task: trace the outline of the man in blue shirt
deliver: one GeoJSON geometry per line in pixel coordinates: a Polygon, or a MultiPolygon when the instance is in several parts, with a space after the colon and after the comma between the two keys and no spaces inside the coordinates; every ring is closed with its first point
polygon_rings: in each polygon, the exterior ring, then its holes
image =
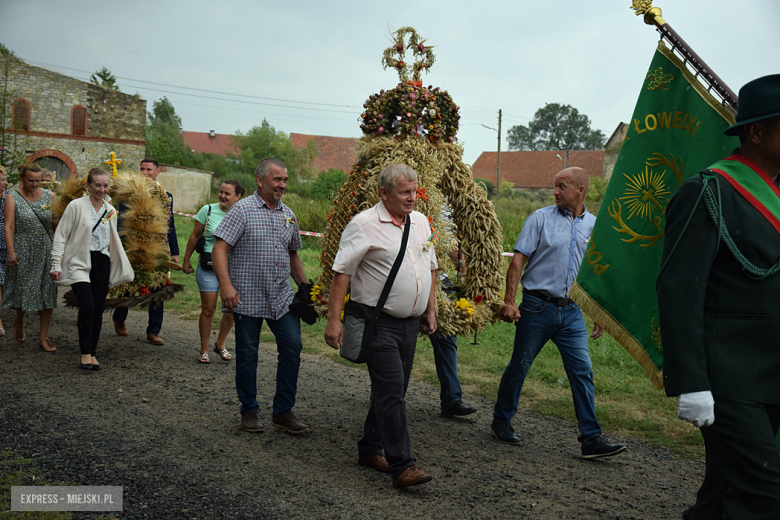
{"type": "MultiPolygon", "coordinates": [[[[515,252],[506,277],[506,291],[501,316],[504,321],[517,323],[512,357],[501,379],[491,431],[499,441],[514,445],[521,444],[511,425],[511,420],[516,413],[523,383],[533,361],[548,340],[552,340],[559,349],[570,384],[580,435],[582,458],[594,458],[614,455],[627,449],[625,445],[611,445],[604,439],[595,415],[594,388],[587,332],[581,309],[569,299],[569,291],[575,280],[596,219],[586,210],[583,202],[590,180],[584,169],[574,167],[562,170],[555,177],[555,205],[542,208],[528,216],[514,248],[515,252]],[[522,312],[516,304],[516,294],[521,275],[523,289],[522,312]]],[[[595,339],[602,335],[603,328],[596,323],[591,337],[595,339]]]]}

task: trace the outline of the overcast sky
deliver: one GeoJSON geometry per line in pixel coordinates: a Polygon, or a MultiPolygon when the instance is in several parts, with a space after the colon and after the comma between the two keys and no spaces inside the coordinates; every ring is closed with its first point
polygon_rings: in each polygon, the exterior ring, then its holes
{"type": "MultiPolygon", "coordinates": [[[[498,109],[504,110],[502,138],[513,124],[527,124],[539,108],[550,102],[569,104],[590,117],[594,127],[609,136],[620,121],[628,122],[659,37],[656,31],[632,13],[630,0],[533,0],[408,2],[298,0],[293,2],[210,0],[167,1],[0,0],[0,41],[27,62],[86,80],[90,73],[106,65],[118,78],[122,92],[140,94],[150,111],[153,101],[168,96],[188,131],[228,133],[247,130],[265,119],[279,131],[355,138],[361,135],[358,119],[368,95],[397,85],[397,74],[381,67],[382,52],[391,44],[390,31],[411,25],[433,46],[437,61],[422,81],[448,90],[461,109],[462,125],[458,137],[465,148],[464,161],[472,164],[482,151],[495,151],[497,133],[480,125],[496,128],[498,109]]],[[[656,0],[664,18],[735,92],[750,79],[780,72],[780,0],[656,0]]]]}

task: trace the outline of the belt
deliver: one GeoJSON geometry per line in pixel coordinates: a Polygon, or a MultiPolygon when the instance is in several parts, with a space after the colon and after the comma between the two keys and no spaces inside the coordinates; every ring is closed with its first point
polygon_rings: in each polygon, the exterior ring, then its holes
{"type": "Polygon", "coordinates": [[[566,306],[572,303],[571,299],[557,298],[548,296],[538,291],[532,290],[525,290],[524,288],[523,292],[537,298],[542,300],[553,303],[558,306],[566,306]]]}

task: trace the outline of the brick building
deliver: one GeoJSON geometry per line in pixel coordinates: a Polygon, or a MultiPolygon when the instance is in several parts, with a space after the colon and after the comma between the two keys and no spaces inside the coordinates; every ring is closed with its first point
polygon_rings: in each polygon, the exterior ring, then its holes
{"type": "Polygon", "coordinates": [[[59,181],[67,177],[84,175],[93,167],[102,167],[112,150],[125,166],[137,170],[145,152],[146,101],[137,96],[111,90],[61,74],[21,62],[0,57],[0,72],[4,79],[7,70],[7,91],[12,92],[10,116],[5,123],[5,131],[19,134],[29,160],[34,161],[55,172],[59,181]]]}
{"type": "MultiPolygon", "coordinates": [[[[514,183],[514,189],[530,193],[537,193],[555,189],[553,185],[555,175],[564,168],[564,159],[567,167],[580,167],[586,170],[591,177],[603,177],[605,152],[601,150],[593,151],[570,151],[567,161],[565,151],[554,151],[517,151],[501,153],[501,179],[514,183]]],[[[496,174],[497,152],[483,152],[472,167],[473,176],[486,179],[495,184],[496,174]]]]}
{"type": "Polygon", "coordinates": [[[313,171],[317,174],[332,168],[341,170],[348,175],[351,169],[357,161],[358,157],[354,150],[358,143],[358,139],[352,138],[308,135],[295,133],[291,133],[290,137],[295,147],[299,149],[305,148],[310,139],[314,141],[318,151],[318,155],[314,160],[312,164],[313,171]]]}

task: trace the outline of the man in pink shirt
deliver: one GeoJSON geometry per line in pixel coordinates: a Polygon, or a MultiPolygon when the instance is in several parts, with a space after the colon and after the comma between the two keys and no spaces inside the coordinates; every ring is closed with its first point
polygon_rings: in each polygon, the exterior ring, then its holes
{"type": "Polygon", "coordinates": [[[376,335],[372,342],[367,363],[372,384],[371,404],[364,426],[364,436],[358,443],[358,463],[393,475],[393,486],[404,487],[429,482],[432,477],[417,468],[412,454],[404,399],[412,368],[418,333],[433,334],[436,330],[434,291],[437,263],[433,247],[426,245],[431,233],[427,217],[414,209],[417,190],[417,172],[404,164],[393,164],[382,170],[376,182],[381,200],[377,205],[355,216],[344,230],[333,266],[334,275],[330,290],[328,319],[324,335],[328,346],[338,348],[342,341],[343,327],[340,319],[344,300],[351,280],[351,300],[375,308],[400,248],[406,219],[410,219],[411,225],[404,258],[376,326],[376,335]]]}

